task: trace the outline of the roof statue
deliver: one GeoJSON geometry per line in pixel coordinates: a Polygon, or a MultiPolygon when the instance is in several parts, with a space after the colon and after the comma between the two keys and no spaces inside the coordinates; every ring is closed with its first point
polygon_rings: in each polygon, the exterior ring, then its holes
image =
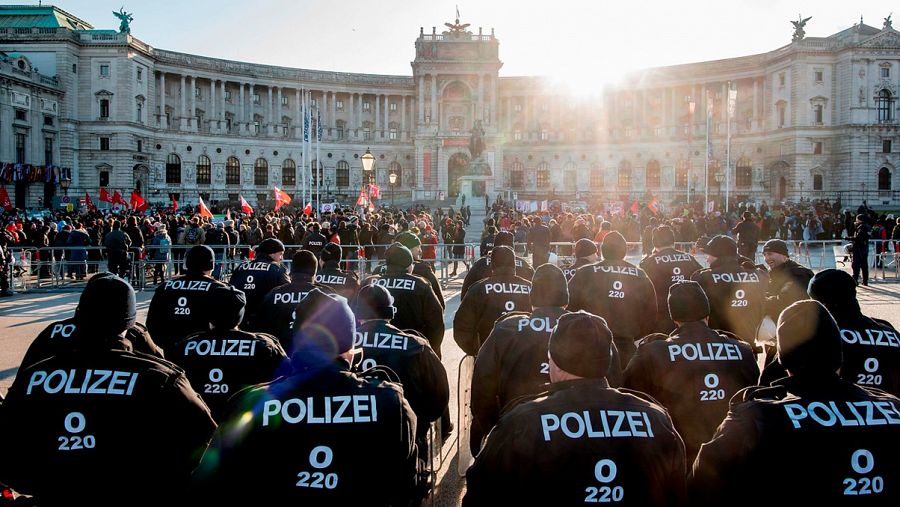
{"type": "Polygon", "coordinates": [[[803,18],[802,15],[798,14],[798,21],[790,21],[794,27],[794,31],[792,39],[792,42],[801,41],[805,36],[805,32],[804,28],[806,24],[812,17],[803,18]]]}
{"type": "Polygon", "coordinates": [[[122,6],[119,12],[113,11],[113,15],[120,20],[119,33],[126,33],[130,34],[130,23],[133,19],[132,13],[128,13],[124,11],[124,6],[122,6]]]}
{"type": "Polygon", "coordinates": [[[458,6],[456,8],[456,16],[455,23],[444,23],[450,29],[449,33],[453,35],[464,35],[468,33],[466,29],[471,25],[469,23],[463,24],[460,23],[460,16],[458,6]]]}
{"type": "Polygon", "coordinates": [[[891,18],[893,13],[889,13],[889,14],[884,20],[883,30],[892,29],[892,22],[891,18]]]}

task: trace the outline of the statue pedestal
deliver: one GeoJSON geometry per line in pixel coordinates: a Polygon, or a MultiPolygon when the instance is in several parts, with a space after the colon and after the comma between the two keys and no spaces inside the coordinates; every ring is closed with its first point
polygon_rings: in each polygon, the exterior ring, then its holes
{"type": "Polygon", "coordinates": [[[493,196],[494,192],[494,178],[490,175],[467,175],[459,178],[459,186],[460,192],[456,202],[458,206],[462,204],[462,196],[465,195],[465,203],[470,206],[480,208],[484,201],[484,195],[493,196]]]}

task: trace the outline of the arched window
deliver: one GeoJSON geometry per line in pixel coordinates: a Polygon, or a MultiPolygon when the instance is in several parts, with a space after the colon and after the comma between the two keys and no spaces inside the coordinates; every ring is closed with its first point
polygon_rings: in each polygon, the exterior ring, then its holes
{"type": "Polygon", "coordinates": [[[690,164],[687,159],[681,159],[676,162],[675,171],[675,184],[676,188],[687,189],[689,182],[689,170],[690,164]]]}
{"type": "Polygon", "coordinates": [[[258,158],[254,165],[254,185],[259,186],[264,186],[268,185],[268,165],[267,161],[263,158],[258,158]]]}
{"type": "Polygon", "coordinates": [[[296,183],[296,166],[295,162],[291,159],[285,159],[282,165],[282,186],[294,186],[296,183]]]}
{"type": "Polygon", "coordinates": [[[604,174],[602,168],[599,163],[594,163],[591,168],[590,184],[591,188],[602,188],[604,185],[604,174]]]}
{"type": "Polygon", "coordinates": [[[721,169],[721,164],[718,160],[714,159],[709,160],[707,179],[708,185],[712,188],[716,188],[719,184],[716,178],[716,176],[721,169]]]}
{"type": "Polygon", "coordinates": [[[335,123],[335,138],[339,140],[344,139],[346,124],[345,120],[337,120],[335,123]]]}
{"type": "Polygon", "coordinates": [[[400,187],[402,184],[402,165],[398,162],[395,161],[390,163],[388,171],[388,175],[393,173],[397,175],[395,187],[400,187]]]}
{"type": "Polygon", "coordinates": [[[813,177],[813,190],[815,191],[819,191],[823,190],[823,176],[820,174],[814,174],[813,177]]]}
{"type": "Polygon", "coordinates": [[[894,98],[889,90],[883,89],[879,93],[876,99],[876,104],[879,122],[889,122],[893,120],[893,106],[894,98]]]}
{"type": "Polygon", "coordinates": [[[575,191],[577,186],[577,168],[575,162],[568,162],[565,166],[563,172],[563,184],[565,189],[571,191],[575,191]]]}
{"type": "Polygon", "coordinates": [[[618,173],[618,188],[625,189],[630,189],[632,185],[632,168],[630,162],[624,160],[619,164],[618,173]]]}
{"type": "Polygon", "coordinates": [[[324,167],[322,163],[317,161],[318,160],[313,160],[309,168],[310,172],[310,181],[314,186],[316,182],[316,173],[317,171],[313,168],[318,167],[318,171],[319,185],[324,187],[324,167]]]}
{"type": "Polygon", "coordinates": [[[550,175],[549,164],[546,162],[542,162],[537,166],[536,184],[538,188],[550,188],[550,175]]]}
{"type": "Polygon", "coordinates": [[[196,167],[196,183],[199,185],[209,185],[211,182],[211,163],[209,158],[205,155],[200,155],[198,159],[196,167]]]}
{"type": "Polygon", "coordinates": [[[226,184],[229,185],[240,185],[240,164],[239,160],[235,157],[232,156],[227,159],[225,168],[226,184]]]}
{"type": "Polygon", "coordinates": [[[891,180],[892,176],[890,170],[886,167],[882,167],[878,173],[878,190],[891,190],[892,185],[891,180]]]}
{"type": "Polygon", "coordinates": [[[736,188],[750,188],[752,185],[752,164],[750,159],[746,157],[741,157],[736,164],[736,188]]]}
{"type": "Polygon", "coordinates": [[[514,162],[510,168],[510,184],[511,188],[518,189],[524,188],[525,179],[524,176],[524,165],[520,162],[514,162]]]}
{"type": "Polygon", "coordinates": [[[651,188],[658,188],[661,182],[660,171],[660,166],[659,162],[655,160],[651,160],[647,163],[645,176],[646,182],[646,187],[651,188]]]}
{"type": "Polygon", "coordinates": [[[181,158],[176,154],[173,153],[168,155],[166,163],[166,184],[181,184],[181,158]]]}
{"type": "Polygon", "coordinates": [[[350,166],[348,162],[344,160],[339,160],[336,165],[336,186],[340,188],[350,187],[350,166]]]}

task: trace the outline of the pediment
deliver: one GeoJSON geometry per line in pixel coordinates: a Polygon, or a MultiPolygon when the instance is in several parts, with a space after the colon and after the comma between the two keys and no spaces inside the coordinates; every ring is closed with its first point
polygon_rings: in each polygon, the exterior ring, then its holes
{"type": "Polygon", "coordinates": [[[113,168],[113,166],[109,164],[105,163],[102,163],[98,165],[97,164],[96,169],[99,171],[111,171],[113,168]]]}
{"type": "Polygon", "coordinates": [[[94,94],[97,96],[112,96],[115,94],[114,93],[110,91],[105,89],[101,89],[94,94]]]}
{"type": "Polygon", "coordinates": [[[883,32],[859,43],[858,47],[865,48],[893,48],[900,49],[900,33],[892,29],[881,31],[883,32]]]}

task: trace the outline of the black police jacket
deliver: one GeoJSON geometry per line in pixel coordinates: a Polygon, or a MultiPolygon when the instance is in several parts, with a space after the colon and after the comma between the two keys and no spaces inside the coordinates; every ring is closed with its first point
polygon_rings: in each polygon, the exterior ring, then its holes
{"type": "Polygon", "coordinates": [[[590,264],[597,261],[591,261],[585,258],[576,258],[575,262],[570,266],[566,268],[562,269],[568,283],[573,278],[578,268],[590,264]]]}
{"type": "Polygon", "coordinates": [[[584,310],[604,318],[613,334],[615,342],[620,354],[621,367],[624,369],[636,349],[635,341],[652,332],[656,325],[657,311],[656,294],[652,283],[645,272],[636,266],[623,260],[617,261],[610,260],[591,264],[579,268],[569,284],[570,300],[567,308],[571,311],[584,310]]]}
{"type": "Polygon", "coordinates": [[[483,236],[480,243],[479,252],[479,256],[486,256],[493,249],[495,240],[496,234],[488,234],[483,236]]]}
{"type": "Polygon", "coordinates": [[[259,307],[266,295],[274,288],[291,282],[291,278],[283,265],[274,263],[268,260],[256,260],[244,262],[237,265],[232,273],[229,283],[236,288],[245,292],[247,303],[241,329],[253,329],[255,317],[259,307]]]}
{"type": "Polygon", "coordinates": [[[302,243],[302,249],[308,250],[314,253],[318,258],[321,251],[327,242],[327,238],[319,232],[312,231],[307,233],[304,237],[302,243]]]}
{"type": "Polygon", "coordinates": [[[217,433],[196,474],[203,497],[209,503],[272,505],[404,505],[411,496],[416,473],[416,450],[414,442],[416,419],[398,384],[365,377],[350,372],[347,363],[338,359],[332,364],[298,371],[269,383],[248,389],[234,400],[235,416],[217,433]],[[237,428],[239,439],[230,432],[237,428]]]}
{"type": "Polygon", "coordinates": [[[550,246],[550,229],[543,223],[539,221],[536,225],[532,226],[527,236],[528,243],[534,252],[545,255],[549,252],[550,246]]]}
{"type": "Polygon", "coordinates": [[[655,252],[641,260],[639,267],[644,270],[654,286],[657,298],[658,322],[654,331],[668,333],[676,328],[670,317],[668,310],[668,291],[673,284],[690,279],[691,274],[703,268],[691,254],[679,251],[671,247],[667,247],[655,252]]]}
{"type": "MultiPolygon", "coordinates": [[[[412,274],[419,276],[428,281],[434,293],[441,305],[442,309],[445,308],[445,302],[440,284],[430,264],[422,261],[414,261],[413,266],[412,274]]],[[[387,268],[387,264],[380,264],[373,272],[377,274],[383,274],[387,268]]]]}
{"type": "Polygon", "coordinates": [[[765,310],[765,295],[769,280],[767,273],[748,262],[741,263],[737,257],[722,257],[715,260],[710,267],[696,272],[691,276],[691,280],[698,282],[706,293],[710,304],[709,327],[733,333],[746,342],[753,343],[760,323],[763,318],[765,310]]]}
{"type": "Polygon", "coordinates": [[[252,330],[273,335],[278,339],[289,355],[292,347],[291,341],[294,330],[293,326],[296,317],[295,310],[305,296],[316,287],[326,293],[334,293],[330,287],[317,284],[313,281],[313,275],[298,273],[292,273],[290,283],[273,288],[264,297],[257,310],[257,317],[251,326],[252,330]]]}
{"type": "MultiPolygon", "coordinates": [[[[469,289],[475,282],[488,278],[492,275],[492,270],[490,262],[490,255],[483,256],[476,260],[464,279],[460,294],[460,299],[464,298],[469,289]]],[[[534,270],[528,261],[521,257],[516,256],[515,263],[515,275],[531,282],[534,274],[534,270]]]]}
{"type": "Polygon", "coordinates": [[[422,334],[428,341],[435,353],[440,357],[440,349],[445,328],[443,317],[443,308],[434,293],[428,281],[421,277],[388,266],[382,274],[372,276],[364,281],[365,285],[379,285],[387,289],[394,298],[394,305],[397,310],[392,322],[394,326],[400,329],[412,329],[422,334]]]}
{"type": "MultiPolygon", "coordinates": [[[[24,370],[33,364],[56,355],[76,350],[83,346],[84,333],[79,330],[74,317],[49,324],[31,343],[19,367],[20,370],[24,370]]],[[[156,345],[145,326],[136,322],[134,326],[126,331],[125,339],[129,342],[132,350],[161,358],[165,355],[162,349],[156,345]]]]}
{"type": "Polygon", "coordinates": [[[677,430],[684,440],[688,461],[692,461],[702,444],[710,439],[728,411],[728,402],[737,391],[756,384],[759,372],[753,351],[749,345],[736,339],[720,334],[698,321],[683,324],[666,339],[641,343],[624,372],[624,386],[650,395],[668,409],[677,430]]]}
{"type": "Polygon", "coordinates": [[[276,377],[280,369],[286,366],[286,353],[274,336],[262,333],[250,333],[238,330],[214,330],[192,334],[174,347],[170,359],[184,369],[191,384],[201,395],[209,407],[215,420],[222,422],[225,417],[228,398],[246,387],[270,381],[276,377]]]}
{"type": "Polygon", "coordinates": [[[185,275],[168,280],[156,289],[150,302],[146,320],[146,324],[151,336],[160,347],[167,350],[190,334],[209,329],[210,316],[216,309],[210,307],[208,293],[215,288],[227,286],[223,283],[199,273],[189,273],[185,275]]]}
{"type": "Polygon", "coordinates": [[[374,367],[387,367],[397,375],[403,387],[404,396],[415,414],[420,438],[427,434],[430,423],[438,419],[448,406],[450,394],[447,373],[439,358],[425,339],[410,332],[405,332],[383,320],[372,320],[361,324],[357,329],[353,346],[363,350],[362,360],[360,366],[364,371],[374,367]]]}
{"type": "Polygon", "coordinates": [[[6,436],[0,456],[0,481],[22,493],[34,495],[39,505],[71,505],[75,496],[86,496],[93,505],[147,505],[159,503],[160,497],[177,498],[184,494],[191,475],[216,426],[207,407],[190,385],[182,370],[170,362],[130,350],[130,344],[118,337],[91,336],[96,346],[57,355],[20,371],[0,409],[0,432],[6,436]]]}
{"type": "Polygon", "coordinates": [[[507,505],[579,505],[608,502],[620,505],[661,506],[682,505],[684,497],[685,458],[683,444],[664,408],[640,393],[610,388],[604,379],[581,379],[552,384],[549,391],[531,401],[519,405],[503,416],[488,437],[485,446],[467,473],[467,493],[462,502],[463,507],[507,505]]]}
{"type": "Polygon", "coordinates": [[[527,312],[531,309],[530,296],[532,286],[530,281],[513,274],[512,268],[494,270],[491,277],[474,283],[461,302],[454,317],[454,340],[466,354],[476,356],[482,344],[491,332],[497,319],[510,312],[527,312]]]}
{"type": "Polygon", "coordinates": [[[775,501],[778,505],[900,505],[900,469],[897,465],[897,457],[900,453],[900,400],[877,390],[860,387],[840,379],[832,374],[787,377],[770,387],[750,387],[738,393],[732,400],[729,413],[710,442],[703,445],[695,462],[688,484],[691,506],[756,506],[775,501]],[[748,481],[764,473],[767,482],[778,481],[780,487],[748,487],[748,481]]]}
{"type": "Polygon", "coordinates": [[[338,266],[338,261],[326,261],[322,268],[317,273],[315,280],[316,284],[330,287],[338,294],[350,300],[355,296],[359,288],[359,280],[357,274],[351,271],[343,271],[338,266]]]}
{"type": "Polygon", "coordinates": [[[809,298],[807,291],[810,279],[815,275],[811,270],[791,260],[789,260],[769,271],[769,282],[766,294],[766,315],[776,322],[782,311],[795,302],[809,298]]]}

